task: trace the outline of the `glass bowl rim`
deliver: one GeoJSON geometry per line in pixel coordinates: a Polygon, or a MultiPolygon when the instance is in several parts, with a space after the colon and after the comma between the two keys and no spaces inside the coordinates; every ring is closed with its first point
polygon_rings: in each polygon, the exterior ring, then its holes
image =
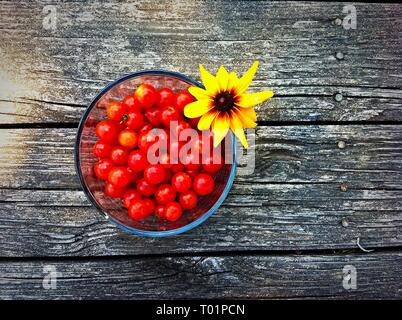
{"type": "Polygon", "coordinates": [[[182,74],[176,72],[157,69],[159,70],[147,70],[130,73],[120,78],[109,83],[98,93],[85,110],[80,120],[76,136],[74,148],[74,156],[75,168],[85,195],[88,200],[94,205],[96,209],[106,217],[106,219],[121,229],[131,234],[150,237],[164,237],[177,235],[195,228],[206,220],[216,212],[226,198],[233,184],[237,165],[237,161],[236,140],[234,134],[230,132],[232,140],[233,161],[227,182],[222,193],[212,207],[196,220],[179,228],[165,231],[151,231],[138,229],[126,226],[110,215],[99,205],[86,185],[81,169],[80,164],[79,148],[84,124],[90,112],[101,97],[114,86],[128,79],[146,75],[162,75],[173,77],[199,87],[204,88],[201,84],[182,74]]]}

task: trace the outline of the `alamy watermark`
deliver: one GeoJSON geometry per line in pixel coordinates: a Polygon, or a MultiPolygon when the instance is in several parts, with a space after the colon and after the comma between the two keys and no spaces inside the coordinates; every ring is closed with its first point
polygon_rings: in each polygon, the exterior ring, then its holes
{"type": "Polygon", "coordinates": [[[345,265],[343,268],[343,277],[342,284],[344,289],[347,290],[353,290],[357,289],[357,270],[355,266],[351,265],[345,265]]]}
{"type": "Polygon", "coordinates": [[[53,289],[57,289],[57,278],[61,276],[61,273],[57,271],[56,266],[54,265],[46,265],[43,267],[43,271],[44,277],[42,283],[42,285],[45,290],[53,289]]]}

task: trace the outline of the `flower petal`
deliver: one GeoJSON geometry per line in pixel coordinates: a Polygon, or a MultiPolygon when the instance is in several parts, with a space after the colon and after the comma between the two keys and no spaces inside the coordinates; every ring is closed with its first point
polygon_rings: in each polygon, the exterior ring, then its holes
{"type": "Polygon", "coordinates": [[[218,146],[225,137],[229,129],[230,123],[229,117],[227,113],[225,112],[220,112],[215,118],[213,122],[213,127],[214,147],[215,148],[218,146]]]}
{"type": "Polygon", "coordinates": [[[242,113],[245,109],[236,108],[232,108],[233,112],[239,117],[243,124],[243,127],[246,128],[255,128],[257,124],[253,120],[248,117],[246,113],[242,113]]]}
{"type": "Polygon", "coordinates": [[[198,129],[201,130],[205,130],[209,129],[213,121],[219,112],[215,109],[212,109],[203,115],[200,119],[198,123],[198,129]]]}
{"type": "Polygon", "coordinates": [[[258,93],[243,94],[238,97],[238,102],[237,100],[236,104],[238,107],[247,108],[252,107],[265,101],[273,96],[273,91],[270,91],[266,90],[268,91],[256,92],[258,93]]]}
{"type": "Polygon", "coordinates": [[[247,139],[246,139],[243,128],[243,125],[241,121],[234,111],[232,111],[230,117],[230,127],[231,129],[240,141],[244,147],[245,148],[247,149],[248,147],[247,139]]]}
{"type": "Polygon", "coordinates": [[[204,89],[194,86],[192,86],[188,88],[189,93],[194,96],[197,100],[210,99],[211,99],[211,97],[209,93],[204,89]]]}
{"type": "Polygon", "coordinates": [[[236,73],[232,72],[229,75],[227,86],[227,91],[229,92],[234,91],[236,97],[237,93],[237,89],[236,89],[238,85],[239,80],[238,79],[236,73]]]}
{"type": "Polygon", "coordinates": [[[221,65],[216,75],[216,78],[218,83],[219,91],[222,92],[227,91],[227,88],[229,79],[229,75],[225,68],[222,66],[221,65]]]}
{"type": "Polygon", "coordinates": [[[201,78],[202,82],[205,87],[207,92],[211,95],[215,95],[218,91],[219,87],[218,88],[218,83],[215,77],[212,75],[200,64],[199,66],[200,70],[201,78]]]}
{"type": "Polygon", "coordinates": [[[242,114],[243,115],[249,118],[250,120],[255,122],[257,120],[257,116],[255,111],[254,108],[238,108],[239,110],[242,114]]]}
{"type": "Polygon", "coordinates": [[[210,100],[204,99],[205,100],[201,100],[193,102],[187,105],[184,109],[184,115],[188,118],[196,118],[201,116],[206,113],[214,107],[210,100]]]}
{"type": "Polygon", "coordinates": [[[252,66],[248,69],[244,75],[240,78],[239,83],[237,90],[238,95],[240,95],[244,93],[246,91],[250,84],[258,68],[259,62],[257,61],[255,61],[252,66]]]}

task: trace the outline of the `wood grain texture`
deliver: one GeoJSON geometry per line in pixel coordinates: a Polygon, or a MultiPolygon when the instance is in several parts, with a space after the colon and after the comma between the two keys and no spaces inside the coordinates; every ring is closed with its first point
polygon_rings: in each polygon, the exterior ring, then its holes
{"type": "MultiPolygon", "coordinates": [[[[277,183],[302,183],[306,184],[323,183],[348,184],[356,188],[398,189],[402,180],[401,141],[402,125],[352,125],[298,126],[287,126],[258,127],[255,135],[256,147],[256,169],[252,175],[244,177],[239,176],[237,180],[242,182],[277,183]],[[344,143],[344,148],[339,148],[339,142],[344,143]]],[[[75,170],[73,153],[77,130],[73,128],[37,128],[33,129],[0,129],[0,188],[16,188],[79,189],[80,187],[75,170]]]]}
{"type": "Polygon", "coordinates": [[[1,58],[0,123],[47,122],[75,122],[97,92],[109,82],[127,73],[145,69],[166,69],[180,72],[199,80],[198,63],[202,63],[212,71],[220,64],[243,73],[256,58],[262,63],[251,90],[273,89],[278,96],[258,107],[259,119],[263,121],[343,121],[362,120],[401,121],[401,77],[402,73],[401,44],[401,7],[396,4],[356,4],[358,23],[356,30],[346,30],[335,22],[336,18],[344,18],[342,3],[298,2],[287,3],[254,1],[240,2],[196,1],[182,5],[181,1],[163,1],[157,4],[152,1],[138,1],[134,3],[108,2],[99,1],[88,3],[73,1],[54,4],[57,13],[56,30],[49,30],[43,27],[43,20],[48,13],[45,7],[48,1],[2,1],[0,7],[0,48],[1,58]],[[335,101],[333,97],[338,91],[344,95],[342,101],[335,101]],[[335,58],[338,51],[344,56],[340,59],[335,58]]]}
{"type": "Polygon", "coordinates": [[[251,250],[288,250],[357,248],[356,240],[359,236],[363,246],[376,248],[402,246],[401,147],[400,126],[382,125],[364,126],[306,126],[260,127],[256,133],[256,172],[249,176],[238,176],[228,198],[218,212],[200,227],[181,236],[167,239],[145,239],[129,235],[117,230],[100,216],[85,199],[74,170],[72,151],[75,137],[75,129],[27,129],[1,130],[2,138],[0,169],[0,225],[4,231],[1,236],[0,256],[120,255],[131,254],[208,251],[251,250]],[[341,222],[345,218],[348,222],[348,227],[343,227],[341,222]],[[345,148],[339,149],[339,141],[345,142],[345,148]]]}
{"type": "Polygon", "coordinates": [[[400,298],[402,292],[400,267],[402,260],[402,253],[384,253],[380,254],[349,255],[261,256],[220,256],[141,258],[125,258],[109,260],[67,261],[0,262],[0,299],[147,299],[171,299],[172,297],[184,299],[197,298],[309,298],[341,298],[345,299],[368,298],[400,298]],[[345,290],[342,284],[344,277],[343,269],[347,265],[355,266],[357,273],[357,289],[345,290]],[[50,274],[48,270],[54,270],[59,272],[55,289],[43,289],[44,276],[50,274]]]}

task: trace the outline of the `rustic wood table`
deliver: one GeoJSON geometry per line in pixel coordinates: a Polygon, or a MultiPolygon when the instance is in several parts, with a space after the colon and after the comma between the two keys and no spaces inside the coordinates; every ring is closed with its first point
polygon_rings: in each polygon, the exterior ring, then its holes
{"type": "Polygon", "coordinates": [[[11,1],[0,0],[0,299],[30,298],[135,298],[402,298],[402,33],[401,28],[402,6],[397,4],[358,4],[315,2],[208,2],[100,1],[11,1]],[[165,69],[180,72],[199,80],[198,62],[215,71],[220,64],[243,73],[254,60],[260,60],[261,65],[251,90],[273,89],[276,94],[274,98],[257,107],[259,118],[256,134],[256,169],[253,175],[237,177],[229,196],[217,213],[199,227],[179,236],[157,239],[134,236],[121,231],[106,221],[86,199],[75,172],[73,153],[78,121],[93,97],[109,82],[131,72],[146,69],[165,69]],[[58,282],[48,281],[54,274],[58,282]]]}

